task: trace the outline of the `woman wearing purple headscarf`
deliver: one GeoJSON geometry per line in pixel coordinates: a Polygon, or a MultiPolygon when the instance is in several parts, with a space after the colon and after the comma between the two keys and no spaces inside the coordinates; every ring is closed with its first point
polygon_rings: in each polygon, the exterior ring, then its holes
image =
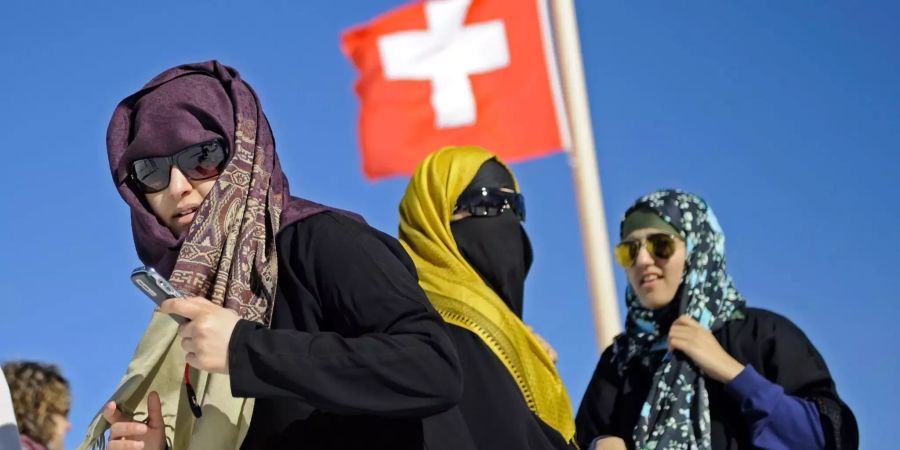
{"type": "Polygon", "coordinates": [[[119,104],[108,128],[108,151],[114,183],[131,210],[134,239],[139,258],[169,279],[187,297],[169,300],[156,313],[117,392],[92,425],[84,446],[102,444],[103,429],[110,427],[108,449],[208,448],[405,449],[441,448],[441,442],[429,442],[421,419],[451,408],[460,397],[461,383],[457,357],[441,320],[418,285],[413,264],[396,240],[370,227],[354,215],[290,196],[275,150],[273,136],[255,94],[234,69],[214,61],[171,68],[119,104]],[[191,321],[178,327],[166,314],[180,315],[191,321]]]}

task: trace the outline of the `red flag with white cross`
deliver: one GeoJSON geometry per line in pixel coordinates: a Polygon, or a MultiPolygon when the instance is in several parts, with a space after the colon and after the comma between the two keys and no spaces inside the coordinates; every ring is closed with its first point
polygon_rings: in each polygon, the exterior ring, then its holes
{"type": "Polygon", "coordinates": [[[549,154],[568,147],[568,135],[545,0],[429,0],[409,4],[388,12],[368,23],[345,32],[342,38],[343,49],[361,73],[355,88],[361,100],[360,130],[364,172],[370,179],[412,173],[425,156],[446,145],[478,145],[493,151],[504,161],[513,162],[549,154]]]}

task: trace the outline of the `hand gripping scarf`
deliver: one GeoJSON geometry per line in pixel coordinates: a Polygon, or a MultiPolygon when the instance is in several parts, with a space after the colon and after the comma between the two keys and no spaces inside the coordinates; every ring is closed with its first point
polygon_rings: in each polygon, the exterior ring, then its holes
{"type": "MultiPolygon", "coordinates": [[[[107,142],[114,182],[131,209],[135,243],[141,260],[163,274],[184,294],[207,298],[219,305],[235,310],[243,318],[268,325],[271,319],[278,273],[275,236],[282,227],[329,208],[289,196],[287,181],[278,162],[272,133],[254,92],[233,69],[214,61],[181,66],[165,71],[118,105],[109,126],[107,142]],[[165,155],[209,138],[220,138],[231,152],[229,162],[196,213],[189,230],[178,239],[152,213],[140,193],[133,191],[126,180],[129,164],[137,158],[165,155]]],[[[177,338],[177,323],[166,315],[155,313],[112,399],[137,421],[147,417],[147,395],[154,390],[160,394],[168,444],[175,449],[238,449],[249,426],[254,400],[232,397],[228,375],[210,374],[191,369],[203,415],[195,420],[189,410],[182,380],[185,356],[177,338]]],[[[98,412],[80,448],[104,448],[103,435],[109,424],[98,412]]]]}
{"type": "MultiPolygon", "coordinates": [[[[624,217],[636,210],[653,211],[676,229],[686,244],[686,263],[681,286],[674,300],[679,313],[688,315],[710,330],[716,330],[728,321],[741,315],[745,303],[726,271],[725,262],[724,235],[713,212],[703,200],[695,195],[676,190],[661,190],[642,197],[627,211],[624,217]]],[[[709,450],[711,445],[708,395],[702,375],[694,363],[685,357],[675,357],[667,353],[654,375],[650,391],[632,436],[637,449],[686,449],[709,450]]],[[[642,307],[630,285],[626,291],[626,302],[628,309],[625,332],[615,340],[613,358],[621,374],[634,359],[646,367],[651,364],[648,354],[657,349],[665,349],[666,337],[661,322],[665,321],[665,308],[655,311],[642,307]]]]}
{"type": "Polygon", "coordinates": [[[496,156],[478,147],[447,147],[428,156],[413,175],[400,205],[399,238],[416,265],[422,287],[432,304],[448,323],[467,329],[479,337],[505,366],[517,384],[530,410],[555,429],[570,443],[574,435],[574,422],[569,397],[555,367],[539,343],[525,325],[485,283],[461,254],[454,240],[450,226],[450,219],[457,199],[471,181],[483,163],[496,156]]]}

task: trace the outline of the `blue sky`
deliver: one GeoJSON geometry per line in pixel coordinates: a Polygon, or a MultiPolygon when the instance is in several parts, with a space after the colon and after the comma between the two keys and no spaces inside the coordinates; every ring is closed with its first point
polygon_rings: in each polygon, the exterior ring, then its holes
{"type": "MultiPolygon", "coordinates": [[[[895,2],[633,2],[577,1],[583,51],[607,214],[613,226],[636,196],[660,187],[678,187],[699,193],[714,207],[725,231],[730,273],[750,304],[783,313],[801,326],[826,358],[843,398],[853,407],[861,426],[863,448],[888,448],[900,438],[894,419],[900,396],[895,378],[900,366],[896,350],[897,276],[893,265],[900,250],[897,190],[900,101],[900,6],[895,2]]],[[[57,362],[71,381],[74,397],[68,448],[75,448],[92,416],[117,383],[154,306],[127,279],[138,261],[133,248],[127,210],[111,183],[105,152],[105,129],[115,104],[162,70],[180,63],[216,58],[239,69],[259,93],[278,142],[278,150],[295,194],[360,212],[377,228],[396,235],[397,205],[407,180],[366,181],[361,174],[356,131],[358,104],[351,87],[356,75],[337,47],[340,31],[401,3],[395,0],[237,2],[233,1],[82,2],[10,0],[0,18],[0,118],[5,171],[0,180],[0,360],[24,358],[57,362]]],[[[528,203],[528,229],[537,255],[527,284],[525,318],[559,350],[559,368],[576,405],[596,363],[578,224],[565,154],[514,165],[528,203]]],[[[617,290],[622,296],[625,280],[617,268],[617,290]]]]}

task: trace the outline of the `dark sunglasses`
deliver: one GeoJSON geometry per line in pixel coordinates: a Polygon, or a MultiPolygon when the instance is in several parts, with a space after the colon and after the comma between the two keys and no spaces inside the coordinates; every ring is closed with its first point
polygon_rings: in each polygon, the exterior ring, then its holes
{"type": "Polygon", "coordinates": [[[132,163],[129,175],[139,190],[145,193],[154,193],[164,190],[170,183],[171,166],[175,165],[189,180],[203,180],[218,176],[222,171],[228,159],[228,152],[219,141],[210,141],[190,146],[170,156],[146,158],[137,160],[132,163]]]}
{"type": "Polygon", "coordinates": [[[525,220],[525,207],[524,198],[522,194],[514,192],[510,192],[497,188],[482,187],[482,188],[463,193],[459,198],[453,212],[454,214],[458,212],[467,211],[473,216],[479,217],[492,216],[498,216],[509,208],[523,223],[525,220]]]}
{"type": "Polygon", "coordinates": [[[617,262],[623,267],[627,269],[633,266],[642,247],[646,245],[648,252],[656,258],[663,259],[668,259],[674,254],[676,246],[675,239],[673,235],[665,233],[656,233],[648,236],[642,240],[631,240],[623,241],[616,245],[614,251],[617,262]]]}

